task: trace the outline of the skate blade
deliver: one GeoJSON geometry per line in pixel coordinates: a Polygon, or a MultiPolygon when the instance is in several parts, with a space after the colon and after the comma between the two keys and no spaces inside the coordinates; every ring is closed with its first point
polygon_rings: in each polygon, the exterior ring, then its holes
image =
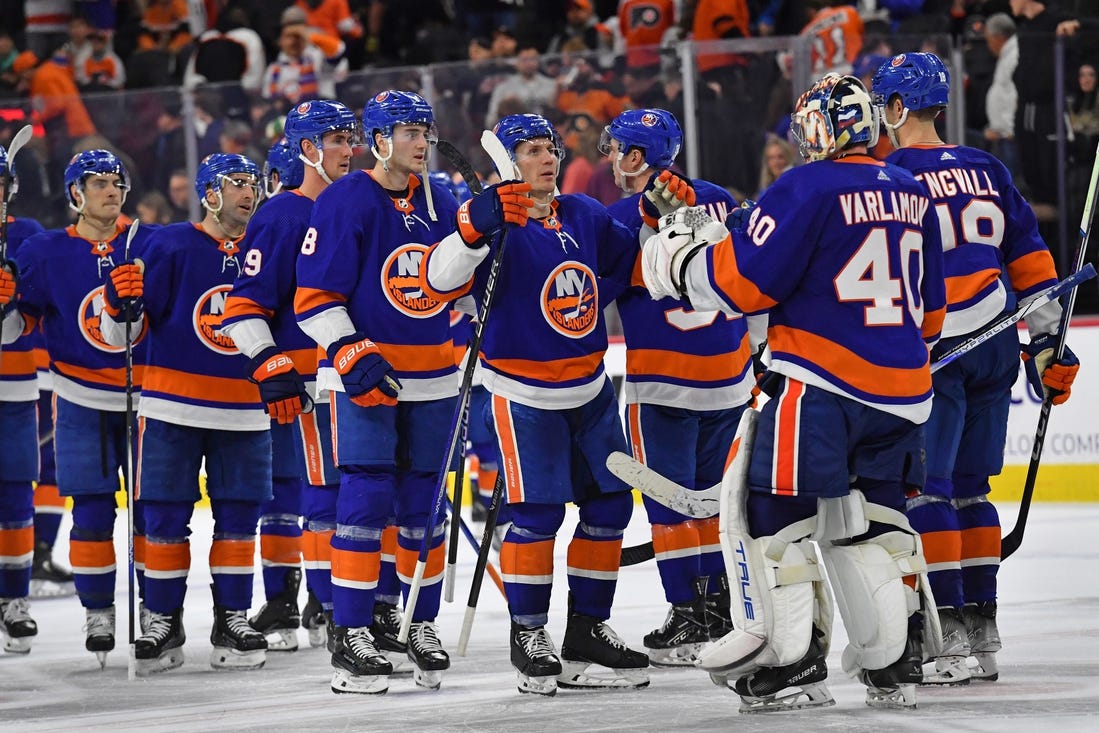
{"type": "Polygon", "coordinates": [[[378,695],[385,694],[389,687],[389,680],[387,675],[354,675],[344,669],[336,669],[333,674],[331,685],[332,692],[339,694],[363,694],[378,695]]]}
{"type": "Polygon", "coordinates": [[[704,644],[701,643],[691,643],[665,649],[654,649],[646,648],[646,652],[652,665],[673,668],[694,667],[697,661],[699,653],[704,644]]]}
{"type": "Polygon", "coordinates": [[[5,637],[4,646],[4,651],[8,653],[25,655],[30,653],[33,636],[25,637],[5,637]]]}
{"type": "Polygon", "coordinates": [[[265,637],[268,643],[267,651],[284,652],[294,652],[298,650],[299,645],[296,629],[279,629],[270,631],[265,633],[265,637]]]}
{"type": "Polygon", "coordinates": [[[414,666],[412,671],[413,673],[413,680],[417,686],[431,690],[436,690],[440,689],[443,677],[444,670],[422,670],[414,666]]]}
{"type": "Polygon", "coordinates": [[[393,651],[387,651],[383,650],[383,654],[392,666],[392,671],[389,676],[408,676],[413,674],[415,667],[413,663],[409,660],[406,653],[393,651]]]}
{"type": "Polygon", "coordinates": [[[517,671],[517,678],[518,682],[517,687],[518,691],[523,694],[533,694],[548,697],[552,697],[557,694],[558,684],[557,679],[552,676],[529,676],[517,671]]]}
{"type": "Polygon", "coordinates": [[[970,684],[971,674],[967,666],[965,657],[951,657],[938,657],[932,662],[925,663],[923,669],[923,678],[919,685],[928,687],[937,686],[943,687],[950,686],[961,686],[970,684]]]}
{"type": "Polygon", "coordinates": [[[108,651],[96,651],[94,653],[99,664],[101,670],[105,669],[107,661],[108,651]]]}
{"type": "Polygon", "coordinates": [[[176,648],[164,652],[160,657],[152,659],[136,659],[136,672],[137,676],[148,676],[168,671],[182,666],[184,662],[184,656],[182,648],[176,648]]]}
{"type": "Polygon", "coordinates": [[[266,650],[262,649],[249,651],[242,651],[221,647],[213,647],[210,658],[210,664],[214,669],[223,670],[253,670],[262,668],[266,661],[266,650]]]}
{"type": "Polygon", "coordinates": [[[562,673],[557,676],[557,683],[559,687],[567,689],[615,689],[622,690],[643,688],[649,685],[650,680],[647,671],[643,668],[614,669],[606,668],[587,662],[562,660],[562,673]]]}
{"type": "Polygon", "coordinates": [[[912,710],[916,709],[916,684],[906,684],[893,689],[868,688],[866,700],[867,706],[880,709],[891,709],[912,710]]]}
{"type": "Polygon", "coordinates": [[[73,596],[76,592],[74,582],[60,582],[48,580],[31,580],[29,588],[29,598],[38,600],[73,596]]]}
{"type": "Polygon", "coordinates": [[[799,687],[789,687],[770,697],[757,697],[741,696],[741,704],[739,710],[741,714],[769,713],[774,712],[832,706],[836,703],[824,681],[799,687]]]}
{"type": "Polygon", "coordinates": [[[975,664],[968,667],[971,679],[980,682],[994,682],[998,680],[998,668],[996,662],[994,653],[982,653],[974,654],[972,658],[975,664]]]}

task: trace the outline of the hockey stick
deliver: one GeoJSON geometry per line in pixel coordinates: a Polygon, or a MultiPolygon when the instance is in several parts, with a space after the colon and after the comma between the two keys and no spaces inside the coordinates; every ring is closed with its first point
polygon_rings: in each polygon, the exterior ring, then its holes
{"type": "MultiPolygon", "coordinates": [[[[452,422],[447,451],[440,473],[435,497],[425,530],[413,576],[405,602],[405,611],[397,640],[403,643],[407,641],[415,608],[426,568],[429,542],[446,494],[446,478],[455,456],[463,416],[468,410],[469,397],[476,363],[476,359],[470,359],[463,373],[458,402],[452,422]]],[[[501,234],[497,249],[491,262],[483,296],[483,301],[469,349],[472,354],[479,354],[488,318],[496,291],[496,285],[507,241],[507,227],[505,226],[501,234]]],[[[485,131],[485,136],[490,136],[503,151],[503,146],[490,131],[485,131]]],[[[486,144],[484,135],[481,143],[486,144]]],[[[493,153],[486,148],[486,152],[493,153]]]]}
{"type": "Polygon", "coordinates": [[[669,479],[623,452],[615,451],[606,458],[606,467],[612,474],[644,494],[679,513],[694,518],[709,518],[718,515],[720,499],[720,483],[706,489],[693,490],[682,486],[669,479]]]}
{"type": "MultiPolygon", "coordinates": [[[[453,506],[451,504],[452,516],[456,517],[458,521],[456,523],[460,528],[461,533],[479,555],[480,551],[480,543],[474,535],[472,530],[459,513],[454,511],[453,506]]],[[[506,596],[502,579],[496,567],[489,561],[486,566],[486,570],[501,594],[506,600],[506,596]]]]}
{"type": "MultiPolygon", "coordinates": [[[[470,589],[469,596],[457,647],[458,655],[465,656],[486,568],[489,567],[488,558],[499,515],[501,505],[503,501],[504,473],[502,470],[498,475],[494,488],[481,542],[476,566],[470,589]]],[[[500,584],[501,592],[505,591],[501,579],[500,584]]],[[[504,592],[505,602],[507,599],[506,592],[504,592]]]]}
{"type": "MultiPolygon", "coordinates": [[[[12,194],[12,189],[14,182],[14,161],[19,152],[33,136],[33,129],[31,125],[26,125],[13,136],[7,150],[7,173],[0,179],[4,186],[4,195],[0,203],[0,268],[7,267],[10,263],[12,272],[15,273],[15,265],[7,261],[8,227],[8,209],[12,194]]],[[[2,344],[0,344],[0,356],[2,356],[2,344]]],[[[0,323],[4,314],[0,313],[0,323]]]]}
{"type": "MultiPolygon", "coordinates": [[[[1052,395],[1047,395],[1043,400],[1038,420],[1034,442],[1015,527],[1001,539],[1001,560],[1010,557],[1021,545],[1032,500],[1040,461],[1043,450],[1052,403],[1052,395]]],[[[1087,247],[1090,236],[1094,209],[1099,191],[1099,146],[1097,146],[1097,155],[1093,168],[1079,229],[1080,239],[1074,265],[1074,274],[1083,270],[1087,247]]],[[[1062,358],[1065,348],[1067,333],[1076,298],[1076,288],[1068,291],[1067,301],[1062,310],[1054,354],[1054,363],[1062,358]]]]}
{"type": "Polygon", "coordinates": [[[1088,263],[1067,277],[1034,296],[1028,303],[1012,313],[994,322],[981,333],[956,345],[940,356],[931,365],[931,372],[934,373],[948,364],[1002,332],[1066,293],[1073,292],[1077,286],[1096,276],[1096,271],[1092,263],[1088,263]]]}
{"type": "Polygon", "coordinates": [[[446,140],[439,140],[435,146],[438,151],[461,175],[472,195],[479,195],[483,188],[477,173],[469,162],[453,144],[446,140]]]}
{"type": "MultiPolygon", "coordinates": [[[[128,636],[129,646],[128,669],[128,680],[136,680],[136,649],[135,620],[137,616],[135,587],[136,583],[136,571],[134,551],[135,541],[134,503],[135,495],[133,483],[134,469],[133,443],[134,435],[133,379],[133,341],[131,308],[127,303],[126,312],[125,337],[125,426],[126,438],[124,479],[126,490],[127,508],[128,564],[128,636]]],[[[134,219],[128,231],[123,257],[128,263],[131,244],[139,228],[140,220],[134,219]]]]}

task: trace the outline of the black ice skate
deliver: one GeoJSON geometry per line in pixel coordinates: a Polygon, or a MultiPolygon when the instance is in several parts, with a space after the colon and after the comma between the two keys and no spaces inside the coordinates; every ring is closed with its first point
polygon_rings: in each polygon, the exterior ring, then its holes
{"type": "Polygon", "coordinates": [[[923,665],[923,676],[920,684],[928,686],[953,686],[968,685],[971,677],[967,664],[967,658],[971,652],[967,629],[960,610],[952,607],[940,607],[938,611],[943,641],[941,654],[923,665]]]}
{"type": "Polygon", "coordinates": [[[30,597],[37,599],[70,596],[75,594],[75,587],[72,572],[56,564],[52,557],[52,549],[49,544],[41,542],[36,544],[34,552],[30,588],[30,597]]]}
{"type": "Polygon", "coordinates": [[[116,611],[114,605],[107,608],[95,609],[86,609],[86,623],[84,629],[86,633],[86,650],[94,653],[101,667],[105,669],[107,654],[115,648],[116,611]]]}
{"type": "Polygon", "coordinates": [[[828,675],[824,650],[818,630],[814,628],[808,651],[802,659],[792,664],[776,667],[761,667],[750,673],[739,678],[731,687],[741,698],[740,714],[781,711],[835,705],[834,700],[825,682],[828,675]]]}
{"type": "Polygon", "coordinates": [[[182,608],[171,614],[161,614],[149,610],[145,632],[135,640],[136,671],[140,677],[177,668],[183,664],[184,658],[182,647],[186,639],[185,633],[181,622],[182,608]]]}
{"type": "Polygon", "coordinates": [[[402,620],[401,615],[395,605],[376,601],[373,612],[373,622],[370,628],[377,648],[383,653],[393,666],[392,674],[407,674],[412,672],[412,667],[408,655],[408,645],[398,640],[402,620]]]}
{"type": "Polygon", "coordinates": [[[511,661],[517,672],[519,693],[530,693],[554,697],[557,691],[557,678],[562,672],[562,664],[551,639],[544,626],[534,627],[521,626],[513,621],[511,625],[510,645],[511,649],[511,661]]]}
{"type": "Polygon", "coordinates": [[[435,624],[429,621],[411,623],[407,646],[407,657],[415,666],[413,673],[414,682],[419,686],[434,690],[441,686],[442,674],[450,665],[449,657],[439,641],[435,624]]]}
{"type": "Polygon", "coordinates": [[[29,653],[33,637],[37,635],[38,630],[36,622],[32,619],[29,613],[29,604],[27,598],[0,598],[0,630],[4,639],[4,651],[9,653],[22,654],[29,653]]]}
{"type": "Polygon", "coordinates": [[[995,601],[964,605],[963,615],[971,651],[977,665],[970,668],[971,679],[990,682],[998,680],[998,668],[996,662],[996,653],[1002,646],[996,622],[997,605],[995,601]]]}
{"type": "Polygon", "coordinates": [[[706,614],[705,610],[699,611],[697,604],[673,604],[670,608],[663,625],[645,636],[643,642],[651,663],[657,666],[693,666],[701,647],[710,639],[706,614]]]}
{"type": "Polygon", "coordinates": [[[727,575],[722,572],[719,576],[719,591],[705,595],[705,608],[708,627],[709,639],[715,641],[732,632],[734,628],[731,616],[729,583],[727,575]]]}
{"type": "Polygon", "coordinates": [[[324,610],[311,589],[307,593],[307,601],[301,613],[301,624],[307,630],[310,647],[317,648],[328,645],[328,625],[324,610]]]}
{"type": "Polygon", "coordinates": [[[867,686],[866,704],[871,707],[893,709],[916,709],[916,687],[924,678],[923,663],[922,624],[910,623],[906,645],[900,657],[896,662],[881,670],[863,670],[860,676],[861,681],[867,686]]]}
{"type": "Polygon", "coordinates": [[[351,628],[335,626],[331,637],[335,650],[332,654],[331,663],[335,671],[331,683],[331,689],[336,693],[383,694],[387,692],[389,684],[388,679],[392,671],[392,665],[378,649],[368,627],[351,628]]]}
{"type": "Polygon", "coordinates": [[[266,661],[267,641],[263,634],[252,627],[244,610],[233,610],[218,606],[214,606],[214,622],[210,638],[213,648],[210,658],[210,664],[215,669],[240,670],[252,670],[262,668],[266,661]]]}
{"type": "Polygon", "coordinates": [[[268,651],[292,652],[298,649],[297,630],[302,623],[297,600],[301,577],[301,570],[292,568],[287,574],[283,591],[267,601],[256,615],[248,620],[252,627],[267,637],[268,651]]]}
{"type": "Polygon", "coordinates": [[[613,689],[636,689],[648,686],[649,678],[646,669],[649,665],[649,659],[645,654],[629,649],[605,621],[579,613],[570,613],[561,652],[562,672],[558,677],[559,687],[578,689],[604,688],[613,689]],[[594,664],[611,669],[611,674],[588,670],[594,664]]]}

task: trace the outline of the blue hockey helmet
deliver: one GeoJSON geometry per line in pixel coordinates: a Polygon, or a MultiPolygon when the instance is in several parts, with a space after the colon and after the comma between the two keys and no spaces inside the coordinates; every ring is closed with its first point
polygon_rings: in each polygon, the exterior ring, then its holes
{"type": "MultiPolygon", "coordinates": [[[[506,116],[499,120],[493,129],[494,133],[503,145],[512,161],[516,160],[515,150],[519,143],[541,138],[547,138],[553,143],[555,156],[562,161],[565,156],[565,147],[562,139],[554,127],[546,118],[536,114],[513,114],[506,116]]],[[[513,177],[501,171],[500,175],[505,178],[513,177]]]]}
{"type": "Polygon", "coordinates": [[[899,95],[905,108],[914,111],[935,107],[946,107],[949,102],[950,83],[949,72],[940,58],[933,53],[920,52],[895,55],[883,63],[876,72],[872,80],[873,99],[875,106],[884,107],[894,95],[899,95]]]}
{"type": "Polygon", "coordinates": [[[856,77],[829,73],[820,79],[799,98],[791,123],[791,131],[798,142],[801,155],[808,161],[824,160],[854,145],[864,144],[871,148],[877,143],[879,128],[879,116],[863,83],[856,77]]]}
{"type": "Polygon", "coordinates": [[[271,146],[268,152],[263,171],[265,195],[270,198],[283,189],[289,190],[297,188],[301,185],[304,179],[304,165],[296,152],[285,138],[284,138],[271,146]],[[278,172],[279,183],[272,185],[271,180],[272,173],[278,172]]]}
{"type": "Polygon", "coordinates": [[[66,192],[71,205],[76,207],[77,203],[71,192],[71,185],[76,184],[78,189],[82,191],[84,182],[88,176],[115,174],[120,178],[119,186],[123,192],[123,202],[125,198],[125,194],[129,189],[129,176],[121,160],[113,153],[104,149],[94,149],[78,153],[71,158],[64,172],[64,181],[66,192]]]}
{"type": "Polygon", "coordinates": [[[394,90],[388,90],[379,93],[366,102],[363,111],[362,128],[368,139],[368,143],[373,146],[375,133],[380,132],[385,139],[391,137],[395,126],[399,124],[411,125],[416,124],[427,126],[429,142],[436,142],[438,137],[432,108],[424,98],[417,93],[394,90]]]}
{"type": "Polygon", "coordinates": [[[260,171],[254,162],[244,155],[225,153],[214,153],[205,157],[199,164],[195,182],[195,191],[203,205],[209,208],[205,195],[209,189],[221,194],[223,178],[234,174],[241,173],[253,176],[258,185],[260,177],[260,171]]]}
{"type": "Polygon", "coordinates": [[[636,109],[623,112],[604,128],[599,145],[599,151],[604,155],[610,154],[610,143],[612,139],[618,142],[620,151],[624,153],[631,148],[638,148],[643,152],[645,161],[651,167],[664,169],[671,166],[681,149],[683,137],[683,133],[680,125],[673,114],[663,109],[636,109]]]}
{"type": "Polygon", "coordinates": [[[301,140],[309,140],[320,149],[324,134],[336,131],[347,131],[353,134],[353,144],[359,144],[361,137],[361,127],[352,110],[338,101],[326,100],[314,100],[301,103],[289,111],[286,117],[284,132],[285,138],[296,155],[301,152],[301,140]]]}
{"type": "Polygon", "coordinates": [[[450,174],[444,171],[439,170],[430,172],[429,177],[430,181],[437,183],[447,188],[459,203],[463,203],[472,198],[472,194],[468,186],[464,180],[455,181],[450,174]]]}

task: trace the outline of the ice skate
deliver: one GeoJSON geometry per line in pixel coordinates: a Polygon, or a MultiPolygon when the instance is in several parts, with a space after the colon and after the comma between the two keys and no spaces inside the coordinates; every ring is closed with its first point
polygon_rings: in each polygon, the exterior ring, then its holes
{"type": "Polygon", "coordinates": [[[971,679],[990,682],[998,680],[998,668],[996,662],[996,653],[1002,646],[996,622],[997,605],[995,601],[964,605],[963,615],[971,651],[977,665],[969,667],[971,679]]]}
{"type": "Polygon", "coordinates": [[[861,681],[867,686],[866,704],[870,707],[892,709],[916,709],[916,687],[924,677],[921,633],[920,629],[910,629],[905,648],[898,660],[884,669],[876,670],[863,670],[860,676],[861,681]]]}
{"type": "Polygon", "coordinates": [[[719,592],[707,594],[705,598],[705,608],[709,639],[715,641],[725,636],[734,629],[731,617],[729,585],[727,576],[723,573],[719,576],[720,582],[719,592]]]}
{"type": "Polygon", "coordinates": [[[301,613],[301,624],[307,630],[308,638],[311,647],[316,648],[327,646],[328,635],[327,631],[328,625],[322,606],[310,589],[307,594],[307,601],[301,613]]]}
{"type": "Polygon", "coordinates": [[[368,627],[347,628],[336,626],[331,637],[335,648],[331,658],[331,663],[335,671],[331,683],[331,688],[334,693],[383,694],[388,690],[392,665],[378,649],[368,627]]]}
{"type": "Polygon", "coordinates": [[[393,666],[392,674],[412,673],[412,667],[408,655],[408,645],[398,640],[402,620],[400,613],[394,604],[375,602],[373,614],[373,622],[370,628],[376,646],[385,656],[393,666]]]}
{"type": "Polygon", "coordinates": [[[214,622],[210,638],[213,648],[210,658],[210,664],[215,669],[240,670],[252,670],[262,668],[266,661],[267,641],[263,634],[252,627],[244,610],[232,610],[215,605],[214,612],[214,622]]]}
{"type": "Polygon", "coordinates": [[[145,605],[144,601],[139,601],[139,626],[142,634],[146,633],[151,622],[152,617],[152,613],[145,605]]]}
{"type": "Polygon", "coordinates": [[[301,570],[293,569],[287,573],[283,591],[267,601],[256,615],[248,620],[252,627],[267,637],[268,651],[291,652],[298,650],[297,630],[302,623],[297,600],[301,577],[301,570]]]}
{"type": "Polygon", "coordinates": [[[34,552],[29,597],[37,599],[70,596],[76,594],[72,572],[56,564],[53,559],[51,546],[45,543],[37,543],[34,552]]]}
{"type": "Polygon", "coordinates": [[[85,647],[87,651],[93,652],[96,656],[101,668],[105,668],[106,664],[107,654],[115,648],[116,611],[114,606],[100,609],[86,609],[86,623],[84,629],[86,633],[85,647]]]}
{"type": "Polygon", "coordinates": [[[29,654],[31,647],[31,642],[38,631],[36,622],[32,619],[29,613],[29,604],[27,598],[5,598],[0,600],[0,630],[3,636],[5,652],[19,654],[29,654]]]}
{"type": "Polygon", "coordinates": [[[414,664],[413,679],[418,686],[433,690],[440,689],[443,673],[450,665],[449,657],[439,641],[435,624],[429,621],[411,623],[407,647],[407,657],[414,664]]]}
{"type": "Polygon", "coordinates": [[[923,677],[920,684],[927,686],[957,686],[970,684],[970,673],[966,661],[971,652],[966,625],[958,608],[942,607],[938,611],[942,632],[943,641],[941,654],[923,664],[923,677]]]}
{"type": "Polygon", "coordinates": [[[562,672],[562,663],[551,639],[543,626],[533,628],[521,626],[513,621],[511,625],[510,645],[511,649],[511,661],[517,672],[519,692],[550,696],[557,695],[557,678],[562,672]]]}
{"type": "Polygon", "coordinates": [[[706,611],[699,612],[694,604],[672,604],[663,625],[645,636],[643,642],[651,663],[657,666],[679,667],[693,666],[703,645],[710,640],[706,611]]]}
{"type": "Polygon", "coordinates": [[[761,667],[750,673],[739,678],[730,686],[741,698],[740,714],[781,711],[830,706],[836,704],[825,682],[828,674],[824,650],[815,628],[807,654],[796,663],[778,667],[761,667]]]}
{"type": "Polygon", "coordinates": [[[140,677],[177,668],[183,664],[184,658],[182,647],[186,639],[185,633],[181,622],[182,608],[171,614],[162,614],[150,611],[146,629],[140,637],[135,640],[136,671],[140,677]]]}
{"type": "Polygon", "coordinates": [[[562,672],[558,676],[558,685],[565,688],[578,689],[636,689],[648,686],[650,680],[646,669],[649,665],[648,655],[629,649],[605,621],[584,614],[570,613],[561,652],[562,672]],[[593,664],[608,668],[610,673],[589,669],[593,664]]]}

